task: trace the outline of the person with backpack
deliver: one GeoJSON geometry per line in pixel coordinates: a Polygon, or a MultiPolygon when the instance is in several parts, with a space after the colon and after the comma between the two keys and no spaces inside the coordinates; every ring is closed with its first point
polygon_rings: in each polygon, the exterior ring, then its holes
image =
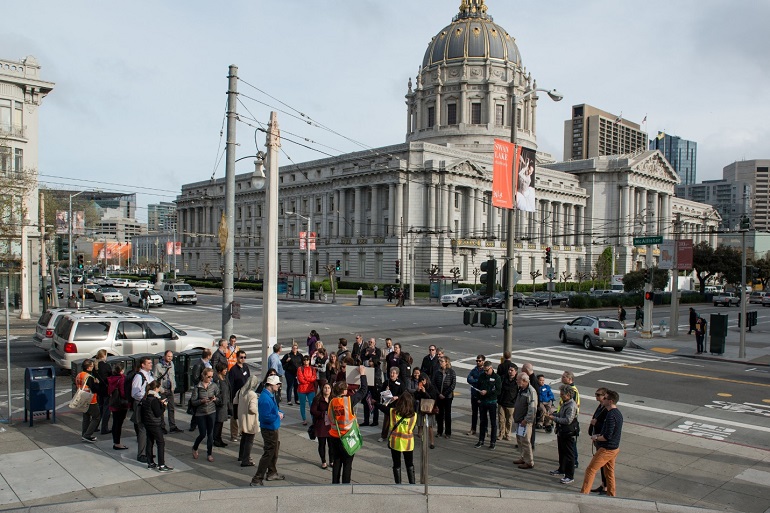
{"type": "Polygon", "coordinates": [[[128,406],[129,402],[124,390],[126,378],[124,374],[124,368],[122,363],[118,362],[113,365],[112,370],[112,375],[108,377],[109,408],[111,412],[113,420],[112,428],[113,450],[125,450],[129,449],[125,445],[121,444],[121,434],[123,424],[128,412],[128,406]]]}
{"type": "Polygon", "coordinates": [[[153,469],[159,472],[169,472],[174,469],[165,464],[165,445],[164,434],[161,428],[164,416],[164,411],[167,400],[160,397],[160,383],[157,381],[151,381],[146,385],[147,393],[141,405],[142,421],[147,434],[146,455],[148,465],[147,469],[153,469]],[[153,453],[153,444],[157,445],[157,452],[158,462],[156,465],[153,453]]]}
{"type": "Polygon", "coordinates": [[[161,387],[159,391],[161,399],[165,399],[166,403],[165,408],[168,415],[168,431],[166,428],[165,421],[161,421],[161,429],[164,434],[171,433],[178,433],[183,432],[177,426],[175,420],[175,413],[174,392],[176,388],[175,371],[173,360],[174,356],[173,351],[167,350],[164,354],[163,358],[155,365],[153,375],[155,380],[159,382],[161,387]]]}
{"type": "Polygon", "coordinates": [[[147,439],[146,430],[141,417],[141,405],[146,393],[146,384],[152,380],[152,372],[153,364],[150,357],[145,356],[140,358],[136,369],[128,374],[125,381],[128,393],[124,395],[129,398],[129,405],[132,410],[131,420],[134,424],[134,429],[137,436],[137,461],[147,464],[146,449],[146,445],[147,439]]]}
{"type": "Polygon", "coordinates": [[[352,464],[355,455],[349,455],[342,443],[341,438],[353,427],[353,423],[357,422],[355,414],[354,407],[363,400],[367,392],[368,384],[364,366],[359,366],[360,388],[350,396],[347,384],[343,381],[336,382],[332,389],[333,396],[329,403],[328,414],[330,420],[329,441],[331,458],[333,461],[332,484],[347,484],[351,482],[352,464]]]}
{"type": "Polygon", "coordinates": [[[699,316],[696,322],[695,329],[697,350],[697,354],[701,354],[705,352],[705,344],[704,344],[706,332],[707,323],[705,319],[701,316],[699,316]]]}

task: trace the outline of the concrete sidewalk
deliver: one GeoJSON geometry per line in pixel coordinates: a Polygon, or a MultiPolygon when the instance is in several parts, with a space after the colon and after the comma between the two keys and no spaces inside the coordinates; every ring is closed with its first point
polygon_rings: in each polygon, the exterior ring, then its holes
{"type": "MultiPolygon", "coordinates": [[[[626,422],[617,468],[619,498],[585,497],[577,493],[592,452],[587,436],[579,437],[580,470],[576,471],[575,484],[563,485],[547,473],[558,466],[555,436],[538,431],[535,470],[519,470],[511,462],[519,457],[511,442],[499,441],[495,450],[472,448],[477,438],[467,436],[469,413],[467,396],[456,398],[452,439],[436,439],[436,450],[428,450],[430,497],[419,497],[423,487],[403,487],[393,494],[390,452],[385,443],[377,443],[380,427],[362,427],[364,446],[353,462],[353,486],[295,487],[299,485],[330,485],[332,472],[321,469],[316,442],[309,441],[296,406],[283,406],[287,416],[281,430],[281,451],[277,467],[287,481],[266,484],[262,489],[247,488],[255,467],[241,468],[237,461],[237,443],[214,451],[215,461],[193,460],[190,453],[194,434],[188,432],[166,436],[167,461],[176,471],[160,475],[135,461],[135,439],[130,424],[124,429],[122,442],[130,447],[128,451],[113,451],[110,437],[100,435],[97,444],[80,443],[81,416],[61,408],[55,425],[38,416],[33,429],[18,421],[0,431],[0,510],[70,502],[67,507],[33,508],[28,511],[67,511],[127,507],[132,503],[113,498],[154,495],[138,504],[163,504],[164,511],[188,513],[196,501],[218,500],[217,509],[238,511],[263,505],[270,511],[316,511],[317,505],[307,498],[307,494],[335,494],[335,510],[361,500],[356,494],[366,494],[365,505],[379,512],[391,508],[394,503],[421,512],[433,507],[503,508],[502,500],[517,499],[544,512],[625,510],[630,511],[688,511],[666,503],[725,511],[766,512],[770,507],[770,452],[626,422]]],[[[252,456],[257,461],[262,452],[259,435],[252,456]]],[[[179,427],[188,426],[186,414],[177,413],[179,427]]],[[[415,455],[418,477],[421,467],[418,450],[415,455]]],[[[590,416],[582,414],[581,423],[587,423],[590,416]]]]}

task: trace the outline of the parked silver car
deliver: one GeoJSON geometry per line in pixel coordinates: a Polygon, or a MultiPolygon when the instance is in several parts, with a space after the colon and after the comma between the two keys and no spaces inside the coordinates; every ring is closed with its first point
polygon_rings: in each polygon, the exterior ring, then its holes
{"type": "Polygon", "coordinates": [[[575,319],[562,327],[559,333],[559,337],[562,343],[566,343],[570,342],[582,344],[586,349],[612,347],[615,351],[620,352],[627,344],[626,335],[626,331],[618,320],[610,318],[604,318],[592,316],[583,316],[575,319]]]}

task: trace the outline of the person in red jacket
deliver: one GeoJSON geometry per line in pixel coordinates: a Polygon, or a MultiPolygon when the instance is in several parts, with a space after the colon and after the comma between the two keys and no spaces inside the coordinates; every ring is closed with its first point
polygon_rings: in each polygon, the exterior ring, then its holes
{"type": "Polygon", "coordinates": [[[298,389],[300,404],[300,411],[303,425],[307,425],[306,416],[306,404],[312,404],[315,394],[316,381],[317,377],[317,372],[316,368],[310,365],[310,356],[305,354],[302,358],[302,366],[298,369],[297,374],[298,389]]]}

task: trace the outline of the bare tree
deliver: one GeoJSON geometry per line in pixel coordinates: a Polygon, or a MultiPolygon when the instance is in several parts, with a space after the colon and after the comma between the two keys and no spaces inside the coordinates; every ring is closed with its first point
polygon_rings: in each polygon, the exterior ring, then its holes
{"type": "Polygon", "coordinates": [[[535,291],[535,282],[538,277],[542,276],[542,272],[540,270],[536,270],[534,271],[530,271],[530,275],[532,279],[533,283],[533,290],[532,288],[533,294],[535,291]]]}
{"type": "Polygon", "coordinates": [[[590,277],[590,274],[586,272],[582,271],[577,271],[576,274],[576,278],[578,281],[578,292],[581,292],[581,286],[583,281],[590,277]]]}

